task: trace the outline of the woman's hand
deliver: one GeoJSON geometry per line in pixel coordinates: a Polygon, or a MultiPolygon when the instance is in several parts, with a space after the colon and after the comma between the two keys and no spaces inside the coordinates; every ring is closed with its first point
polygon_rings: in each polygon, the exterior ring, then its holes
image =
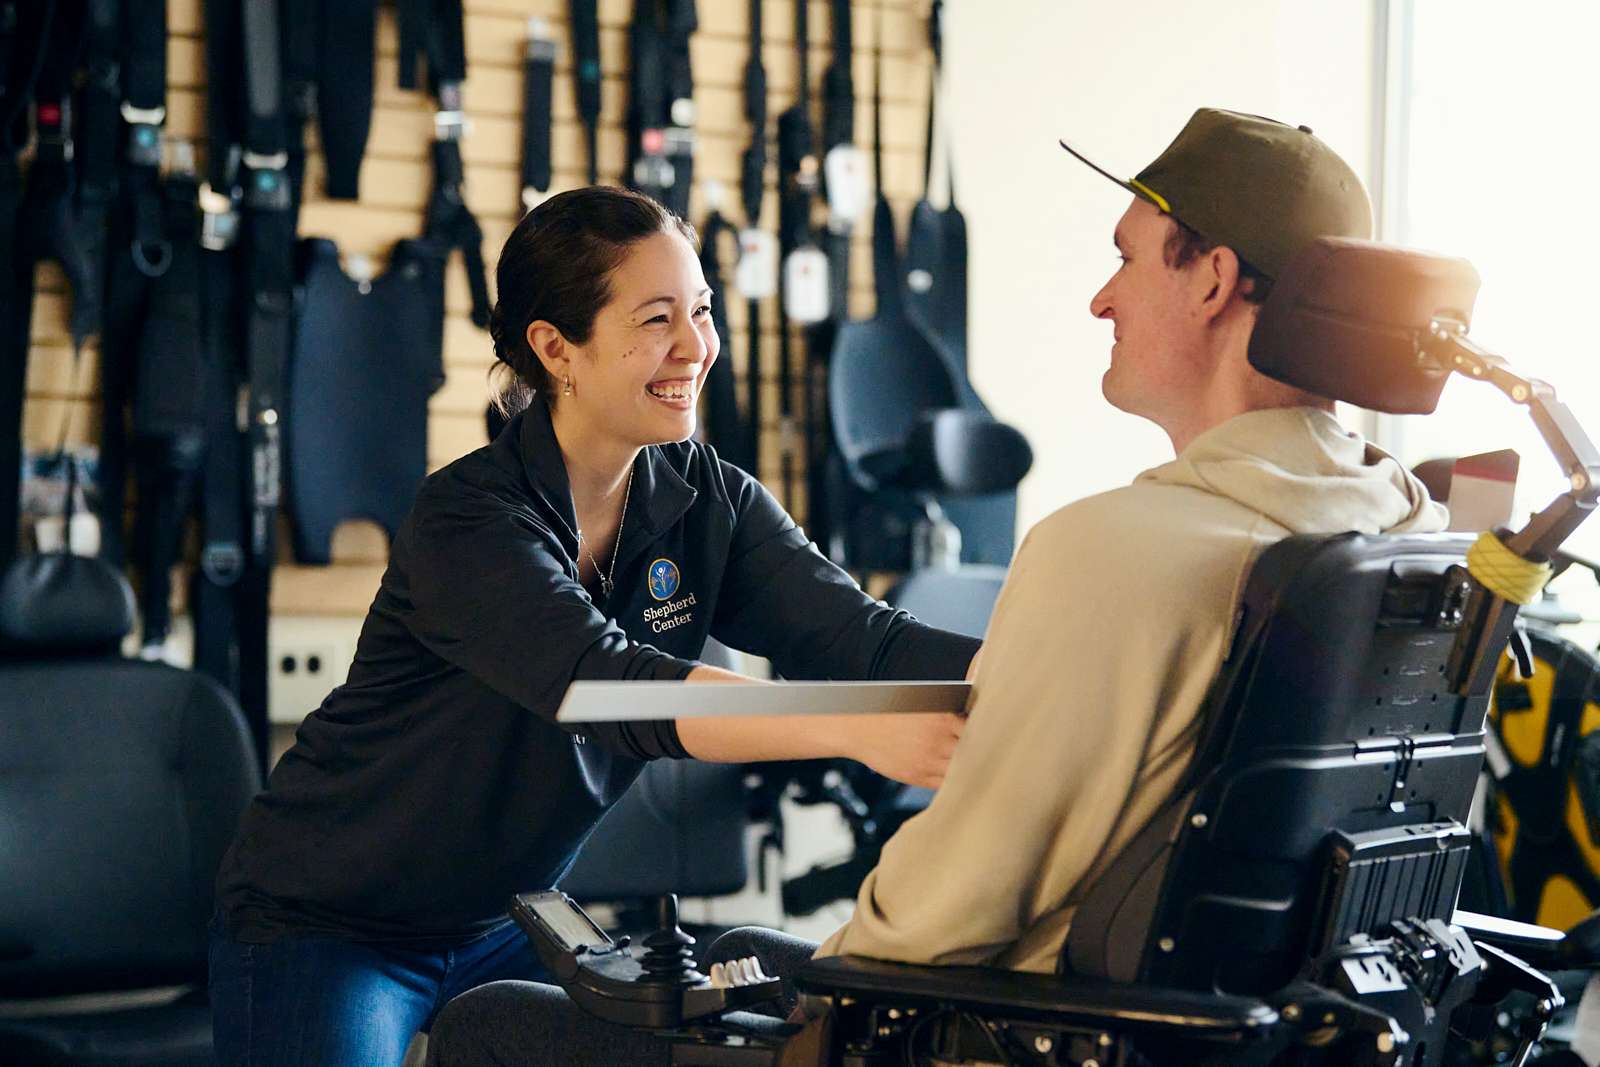
{"type": "Polygon", "coordinates": [[[941,784],[965,724],[963,716],[947,713],[899,713],[891,714],[853,716],[840,720],[844,756],[860,761],[882,775],[909,785],[935,789],[941,784]]]}

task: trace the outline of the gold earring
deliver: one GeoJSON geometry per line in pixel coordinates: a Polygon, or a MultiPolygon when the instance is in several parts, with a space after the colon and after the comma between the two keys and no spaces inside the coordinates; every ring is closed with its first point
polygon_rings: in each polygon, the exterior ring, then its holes
{"type": "Polygon", "coordinates": [[[570,375],[564,375],[563,380],[562,396],[573,396],[574,392],[570,375]]]}

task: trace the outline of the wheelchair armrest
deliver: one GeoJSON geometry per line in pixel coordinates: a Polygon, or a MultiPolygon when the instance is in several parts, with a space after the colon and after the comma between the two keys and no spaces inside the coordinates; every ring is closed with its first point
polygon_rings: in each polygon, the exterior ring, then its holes
{"type": "Polygon", "coordinates": [[[1452,920],[1474,939],[1491,945],[1515,956],[1533,967],[1546,970],[1600,969],[1600,911],[1583,920],[1566,933],[1547,927],[1457,909],[1452,920]]]}
{"type": "Polygon", "coordinates": [[[1279,1014],[1265,1002],[1252,998],[1146,986],[1123,985],[1068,975],[1041,974],[982,967],[921,966],[850,956],[813,959],[793,977],[801,992],[827,998],[846,997],[868,1002],[931,1003],[967,1010],[1049,1023],[1090,1024],[1183,1033],[1196,1038],[1262,1038],[1279,1024],[1279,1014]]]}

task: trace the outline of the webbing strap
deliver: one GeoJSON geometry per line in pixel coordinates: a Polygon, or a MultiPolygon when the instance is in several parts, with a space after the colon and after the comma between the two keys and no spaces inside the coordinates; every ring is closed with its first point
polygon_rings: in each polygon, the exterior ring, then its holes
{"type": "Polygon", "coordinates": [[[237,696],[239,692],[239,670],[236,645],[234,588],[244,568],[242,480],[245,476],[236,410],[239,383],[234,308],[236,257],[232,248],[218,247],[201,251],[201,274],[207,422],[203,475],[202,546],[194,578],[193,601],[196,667],[237,696]]]}
{"type": "Polygon", "coordinates": [[[165,122],[166,76],[166,6],[164,0],[123,0],[122,21],[124,42],[121,115],[127,126],[124,175],[132,221],[132,244],[129,251],[139,272],[151,277],[160,276],[170,260],[171,249],[163,233],[159,176],[162,149],[161,132],[165,122]]]}
{"type": "Polygon", "coordinates": [[[84,52],[85,77],[80,91],[77,121],[80,134],[75,143],[76,184],[74,218],[77,245],[86,263],[86,278],[81,286],[75,283],[73,313],[86,336],[99,332],[104,313],[108,224],[116,189],[118,160],[122,130],[121,103],[121,73],[119,57],[120,0],[88,0],[84,52]]]}
{"type": "Polygon", "coordinates": [[[551,138],[552,85],[556,50],[554,43],[543,33],[542,26],[531,25],[524,58],[524,95],[521,172],[523,210],[530,210],[550,186],[552,174],[551,138]]]}
{"type": "Polygon", "coordinates": [[[204,451],[206,385],[201,330],[198,183],[192,174],[170,176],[165,183],[165,226],[173,247],[171,266],[153,285],[139,340],[138,367],[133,403],[134,465],[138,488],[133,559],[141,576],[139,592],[143,645],[154,654],[160,654],[170,629],[170,573],[181,553],[184,519],[189,510],[204,451]]]}
{"type": "Polygon", "coordinates": [[[588,184],[598,183],[597,134],[601,109],[601,62],[597,0],[571,0],[569,9],[573,52],[573,65],[578,113],[584,128],[587,154],[588,184]]]}
{"type": "Polygon", "coordinates": [[[461,0],[397,0],[400,42],[398,82],[401,88],[414,89],[418,87],[416,75],[418,59],[425,59],[428,71],[427,85],[430,93],[438,99],[445,84],[459,83],[465,79],[467,70],[464,37],[464,20],[461,0]]]}
{"type": "MultiPolygon", "coordinates": [[[[751,460],[745,453],[747,441],[740,423],[736,387],[731,360],[719,357],[712,365],[707,379],[707,435],[724,459],[745,470],[750,470],[751,460]]],[[[731,338],[727,323],[724,273],[721,265],[720,242],[727,235],[737,244],[737,232],[721,213],[713,211],[707,218],[701,233],[700,261],[707,285],[711,290],[712,319],[724,354],[731,352],[731,338]]]]}
{"type": "Polygon", "coordinates": [[[882,81],[884,22],[881,6],[878,11],[874,44],[874,80],[872,104],[873,162],[875,201],[872,241],[873,275],[877,317],[897,313],[903,306],[901,294],[901,267],[893,213],[883,188],[882,81]]]}
{"type": "MultiPolygon", "coordinates": [[[[852,65],[853,59],[853,39],[851,5],[850,0],[830,0],[832,51],[831,61],[824,77],[823,118],[823,142],[825,150],[851,144],[854,139],[855,100],[852,65]]],[[[846,222],[839,224],[831,222],[826,244],[829,259],[830,317],[838,322],[847,318],[852,224],[846,222]]]]}
{"type": "Polygon", "coordinates": [[[360,169],[370,131],[373,108],[374,76],[375,0],[339,0],[321,5],[322,38],[317,67],[316,115],[327,168],[326,191],[329,198],[354,200],[358,195],[360,169]]]}
{"type": "Polygon", "coordinates": [[[693,178],[694,116],[692,77],[689,61],[689,38],[697,27],[697,11],[693,0],[636,0],[630,35],[632,62],[628,127],[630,141],[629,186],[655,198],[679,215],[687,215],[689,194],[693,178]]]}
{"type": "Polygon", "coordinates": [[[744,112],[751,129],[751,141],[742,158],[741,175],[742,204],[748,227],[758,227],[765,192],[767,105],[767,81],[762,55],[763,13],[761,0],[749,0],[749,18],[750,48],[744,75],[744,112]]]}
{"type": "Polygon", "coordinates": [[[99,285],[81,243],[74,215],[74,183],[71,88],[84,43],[83,4],[67,3],[60,5],[50,31],[46,60],[37,79],[35,121],[38,140],[18,221],[16,270],[30,294],[35,264],[52,260],[61,266],[73,295],[70,328],[75,349],[81,348],[88,336],[99,329],[99,285]]]}
{"type": "MultiPolygon", "coordinates": [[[[322,106],[318,91],[318,54],[332,44],[326,38],[330,25],[350,0],[325,5],[316,0],[277,0],[281,30],[278,77],[281,88],[280,107],[282,112],[281,131],[287,156],[286,170],[295,212],[301,202],[306,154],[305,127],[322,106]]],[[[338,147],[324,145],[330,187],[333,183],[338,147]]],[[[360,62],[359,56],[341,57],[339,61],[354,66],[360,62]]]]}
{"type": "Polygon", "coordinates": [[[480,225],[464,200],[464,170],[458,142],[451,140],[437,140],[431,145],[435,185],[426,210],[425,235],[449,248],[461,250],[471,293],[471,319],[479,328],[488,328],[490,306],[482,248],[483,236],[480,225]]]}
{"type": "MultiPolygon", "coordinates": [[[[9,279],[0,276],[6,298],[0,301],[0,566],[4,566],[15,555],[20,515],[21,422],[25,385],[31,275],[26,288],[22,285],[21,272],[12,272],[9,279]]],[[[14,225],[22,193],[21,177],[14,154],[0,151],[0,253],[6,254],[8,263],[14,246],[14,225]]]]}
{"type": "MultiPolygon", "coordinates": [[[[751,128],[751,141],[741,161],[741,198],[748,229],[759,229],[765,191],[767,159],[767,81],[762,55],[763,31],[763,0],[749,0],[748,14],[750,47],[745,72],[745,114],[751,128]]],[[[747,300],[747,326],[748,342],[746,366],[745,454],[750,464],[746,469],[759,477],[759,466],[762,400],[761,345],[762,316],[759,298],[747,300]]]]}
{"type": "Polygon", "coordinates": [[[9,3],[0,3],[0,24],[5,32],[0,35],[0,155],[12,156],[18,151],[28,136],[26,110],[32,97],[33,88],[44,61],[48,39],[48,29],[55,16],[56,0],[38,0],[18,3],[13,0],[9,3]]]}

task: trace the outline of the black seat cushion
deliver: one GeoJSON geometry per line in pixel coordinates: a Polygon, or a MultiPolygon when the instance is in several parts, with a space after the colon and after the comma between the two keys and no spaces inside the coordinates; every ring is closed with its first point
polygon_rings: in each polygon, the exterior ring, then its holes
{"type": "Polygon", "coordinates": [[[28,1019],[0,1019],[0,1065],[38,1067],[214,1067],[210,1006],[196,997],[169,1004],[82,1015],[59,1015],[28,1019]]]}

